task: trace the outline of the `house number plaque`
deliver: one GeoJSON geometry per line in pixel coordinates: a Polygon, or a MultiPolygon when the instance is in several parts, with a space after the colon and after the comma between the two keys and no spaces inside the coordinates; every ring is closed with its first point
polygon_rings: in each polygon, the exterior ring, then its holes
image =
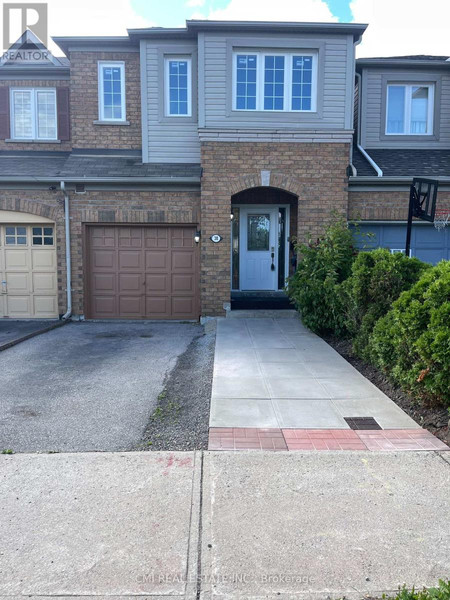
{"type": "Polygon", "coordinates": [[[211,236],[210,239],[213,243],[219,243],[222,239],[221,235],[215,234],[211,236]]]}

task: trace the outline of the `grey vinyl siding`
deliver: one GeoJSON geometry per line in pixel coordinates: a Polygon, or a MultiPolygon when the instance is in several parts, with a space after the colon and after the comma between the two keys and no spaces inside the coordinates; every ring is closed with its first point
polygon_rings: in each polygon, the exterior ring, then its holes
{"type": "Polygon", "coordinates": [[[352,64],[354,48],[352,37],[344,35],[269,35],[262,38],[260,34],[249,34],[243,35],[206,32],[203,39],[204,47],[203,55],[204,65],[204,109],[205,127],[218,128],[246,128],[279,129],[283,128],[298,129],[352,129],[351,111],[347,104],[347,98],[352,97],[353,89],[352,71],[347,65],[352,64]],[[232,69],[231,58],[233,48],[245,48],[245,47],[262,50],[269,48],[280,51],[307,50],[319,49],[317,111],[313,113],[250,111],[232,111],[232,69]]]}
{"type": "Polygon", "coordinates": [[[433,136],[398,136],[385,136],[385,101],[387,81],[400,81],[405,80],[405,67],[400,70],[390,69],[363,69],[362,79],[361,142],[364,148],[429,148],[442,149],[450,147],[450,72],[442,70],[434,71],[421,69],[407,70],[408,81],[413,82],[415,75],[420,82],[428,79],[435,84],[435,105],[434,118],[435,130],[433,136]]]}
{"type": "Polygon", "coordinates": [[[151,42],[146,41],[145,60],[147,99],[145,126],[147,130],[142,139],[147,139],[148,162],[200,163],[200,144],[198,134],[197,99],[197,43],[192,41],[172,42],[163,45],[160,41],[151,42]],[[192,54],[192,117],[166,117],[164,107],[164,56],[170,53],[180,55],[192,54]]]}

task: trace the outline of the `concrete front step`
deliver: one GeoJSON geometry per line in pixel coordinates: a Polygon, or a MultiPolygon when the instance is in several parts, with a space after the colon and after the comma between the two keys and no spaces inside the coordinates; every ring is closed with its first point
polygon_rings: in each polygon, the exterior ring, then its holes
{"type": "Polygon", "coordinates": [[[299,318],[298,311],[289,309],[273,310],[259,310],[233,310],[227,311],[226,316],[228,318],[242,319],[249,318],[299,318]]]}

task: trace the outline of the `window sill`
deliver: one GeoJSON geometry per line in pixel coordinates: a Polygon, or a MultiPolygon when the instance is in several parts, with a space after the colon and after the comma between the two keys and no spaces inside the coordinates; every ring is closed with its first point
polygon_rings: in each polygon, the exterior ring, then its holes
{"type": "Polygon", "coordinates": [[[30,144],[28,143],[35,144],[33,143],[40,144],[61,144],[61,140],[50,140],[30,139],[5,139],[4,141],[7,143],[13,143],[30,144]]]}
{"type": "Polygon", "coordinates": [[[130,126],[130,122],[128,121],[116,121],[100,120],[97,120],[93,121],[94,126],[95,125],[114,126],[130,126]]]}

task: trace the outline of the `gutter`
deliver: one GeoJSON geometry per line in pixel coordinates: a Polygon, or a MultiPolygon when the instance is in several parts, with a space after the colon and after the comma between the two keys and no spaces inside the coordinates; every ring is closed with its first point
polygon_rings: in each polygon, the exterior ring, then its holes
{"type": "Polygon", "coordinates": [[[62,316],[62,320],[65,321],[69,319],[72,315],[72,297],[71,274],[71,249],[70,226],[70,213],[69,196],[66,190],[64,181],[60,181],[60,186],[61,190],[64,194],[65,231],[66,261],[66,280],[67,302],[67,312],[62,316]]]}
{"type": "MultiPolygon", "coordinates": [[[[383,177],[383,173],[381,169],[364,149],[360,143],[361,121],[361,112],[362,90],[362,85],[361,74],[355,71],[355,75],[358,80],[358,88],[359,92],[358,101],[358,118],[357,141],[357,148],[366,159],[376,172],[378,177],[383,177]]],[[[356,174],[356,168],[355,171],[356,174]]]]}
{"type": "MultiPolygon", "coordinates": [[[[158,184],[165,183],[178,183],[183,184],[187,183],[196,184],[200,184],[200,177],[174,177],[170,178],[166,177],[153,178],[149,177],[100,177],[96,178],[88,177],[79,177],[77,178],[65,178],[65,183],[137,183],[141,183],[150,184],[154,183],[158,184]]],[[[0,182],[34,183],[39,182],[44,183],[51,182],[60,183],[61,179],[57,177],[9,176],[0,176],[0,182]]]]}

